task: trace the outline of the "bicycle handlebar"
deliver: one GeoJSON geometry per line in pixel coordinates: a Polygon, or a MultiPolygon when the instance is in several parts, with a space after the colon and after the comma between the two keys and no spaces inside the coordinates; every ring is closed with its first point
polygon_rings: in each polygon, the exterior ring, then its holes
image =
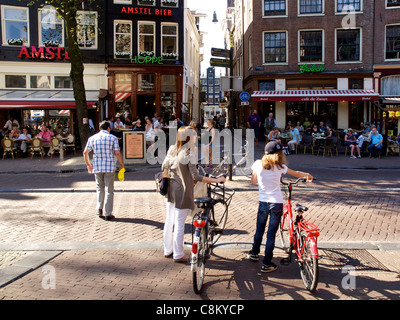
{"type": "MultiPolygon", "coordinates": [[[[299,183],[300,182],[306,182],[308,181],[306,177],[301,177],[297,179],[294,183],[290,183],[284,182],[282,176],[280,180],[281,184],[282,184],[286,186],[293,185],[295,185],[299,183]]],[[[314,176],[313,179],[311,182],[318,179],[316,177],[315,178],[314,176]]]]}

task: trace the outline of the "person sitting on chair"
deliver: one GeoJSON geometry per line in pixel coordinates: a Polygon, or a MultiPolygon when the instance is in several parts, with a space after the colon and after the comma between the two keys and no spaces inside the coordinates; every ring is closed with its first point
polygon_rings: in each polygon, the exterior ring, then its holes
{"type": "Polygon", "coordinates": [[[299,145],[301,141],[301,137],[299,131],[295,126],[294,124],[290,124],[290,131],[291,141],[288,142],[288,144],[290,151],[294,151],[296,149],[296,145],[299,145]]]}
{"type": "Polygon", "coordinates": [[[349,128],[344,140],[345,140],[345,144],[346,146],[351,148],[351,154],[350,158],[354,159],[356,158],[354,155],[354,148],[357,148],[358,156],[358,158],[361,158],[360,152],[360,148],[357,143],[356,138],[353,134],[353,130],[350,128],[349,128]]]}
{"type": "Polygon", "coordinates": [[[368,151],[375,157],[378,157],[380,153],[383,146],[383,138],[381,134],[379,134],[376,128],[372,128],[371,135],[370,134],[371,143],[368,147],[368,151]]]}

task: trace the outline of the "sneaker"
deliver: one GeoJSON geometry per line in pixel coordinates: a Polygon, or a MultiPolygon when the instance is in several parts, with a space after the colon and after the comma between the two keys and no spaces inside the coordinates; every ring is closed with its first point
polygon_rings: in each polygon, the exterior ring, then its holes
{"type": "Polygon", "coordinates": [[[357,158],[361,158],[361,155],[358,155],[357,158]]]}
{"type": "Polygon", "coordinates": [[[353,155],[349,158],[353,159],[356,159],[356,156],[353,155]]]}
{"type": "Polygon", "coordinates": [[[251,250],[250,250],[248,254],[247,255],[248,259],[250,259],[254,261],[259,261],[259,255],[257,254],[253,254],[251,250]]]}
{"type": "Polygon", "coordinates": [[[267,265],[263,264],[261,268],[261,272],[265,273],[270,272],[277,270],[277,266],[273,263],[271,261],[271,263],[267,265]]]}

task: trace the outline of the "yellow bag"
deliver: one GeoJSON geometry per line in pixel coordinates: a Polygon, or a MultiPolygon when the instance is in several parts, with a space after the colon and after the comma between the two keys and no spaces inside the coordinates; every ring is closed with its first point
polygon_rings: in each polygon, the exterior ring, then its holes
{"type": "Polygon", "coordinates": [[[126,170],[124,169],[126,168],[124,168],[120,170],[118,174],[118,177],[119,181],[124,181],[124,174],[126,170]]]}

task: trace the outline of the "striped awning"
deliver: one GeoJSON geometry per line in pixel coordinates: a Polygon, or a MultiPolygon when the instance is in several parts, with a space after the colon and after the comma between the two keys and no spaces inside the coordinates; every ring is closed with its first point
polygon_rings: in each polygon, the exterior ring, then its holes
{"type": "Polygon", "coordinates": [[[400,95],[387,96],[381,95],[380,98],[382,99],[382,103],[387,104],[400,104],[400,95]]]}
{"type": "Polygon", "coordinates": [[[379,94],[372,90],[283,90],[281,91],[255,91],[252,95],[253,101],[302,101],[307,102],[342,101],[379,101],[379,94]]]}

